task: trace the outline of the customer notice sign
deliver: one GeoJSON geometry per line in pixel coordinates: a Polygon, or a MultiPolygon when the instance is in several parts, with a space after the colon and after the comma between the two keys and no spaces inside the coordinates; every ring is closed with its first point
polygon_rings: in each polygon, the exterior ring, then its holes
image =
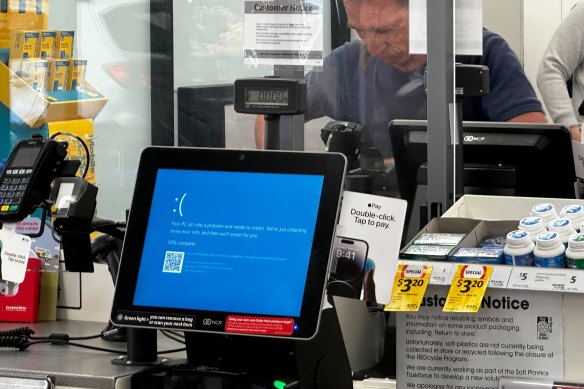
{"type": "Polygon", "coordinates": [[[486,292],[478,313],[446,313],[442,311],[448,289],[441,287],[430,287],[426,292],[419,312],[398,313],[397,332],[397,389],[440,389],[497,388],[499,376],[508,376],[552,379],[563,380],[563,306],[561,293],[544,293],[499,289],[491,289],[486,292]]]}

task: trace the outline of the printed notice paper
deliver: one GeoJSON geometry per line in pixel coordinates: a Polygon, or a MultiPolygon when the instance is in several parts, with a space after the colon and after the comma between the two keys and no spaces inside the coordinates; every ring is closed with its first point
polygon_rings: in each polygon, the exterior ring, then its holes
{"type": "Polygon", "coordinates": [[[403,200],[354,192],[344,191],[338,227],[336,232],[338,236],[367,241],[369,248],[367,259],[369,270],[374,266],[373,278],[375,285],[375,292],[377,303],[386,304],[390,303],[393,282],[396,270],[406,211],[407,203],[403,200]]]}
{"type": "Polygon", "coordinates": [[[396,339],[397,389],[418,388],[451,389],[455,387],[497,389],[500,376],[508,376],[548,380],[563,380],[563,302],[561,293],[539,293],[531,291],[488,289],[484,297],[478,313],[442,313],[448,288],[433,286],[428,289],[418,312],[398,313],[396,339]]]}
{"type": "Polygon", "coordinates": [[[31,245],[31,238],[25,235],[15,233],[15,225],[6,223],[0,231],[0,279],[20,284],[24,281],[31,245]]]}
{"type": "Polygon", "coordinates": [[[244,59],[246,64],[257,65],[322,65],[323,59],[323,0],[274,0],[272,1],[245,1],[244,32],[244,59]]]}
{"type": "MultiPolygon", "coordinates": [[[[455,26],[454,28],[456,37],[455,44],[455,51],[457,55],[482,55],[482,0],[459,0],[455,2],[455,26]]],[[[410,0],[409,5],[409,40],[410,54],[427,54],[427,31],[426,0],[410,0]]]]}

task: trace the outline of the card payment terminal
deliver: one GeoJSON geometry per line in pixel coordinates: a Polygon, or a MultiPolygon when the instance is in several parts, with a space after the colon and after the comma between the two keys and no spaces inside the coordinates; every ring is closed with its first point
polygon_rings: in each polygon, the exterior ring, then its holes
{"type": "Polygon", "coordinates": [[[5,169],[0,178],[0,222],[16,222],[25,218],[37,207],[41,205],[43,200],[47,199],[50,193],[50,183],[58,173],[58,167],[68,154],[66,144],[49,139],[41,138],[33,138],[22,141],[15,146],[6,165],[5,169]]]}

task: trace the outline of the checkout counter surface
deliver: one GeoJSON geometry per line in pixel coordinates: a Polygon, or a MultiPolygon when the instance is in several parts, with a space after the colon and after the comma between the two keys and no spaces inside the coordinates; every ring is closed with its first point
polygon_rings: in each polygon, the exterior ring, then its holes
{"type": "MultiPolygon", "coordinates": [[[[38,378],[51,377],[57,389],[81,388],[104,389],[123,389],[130,388],[130,378],[132,374],[141,371],[144,367],[114,365],[110,362],[117,355],[94,350],[64,345],[56,345],[45,343],[30,346],[27,350],[21,351],[14,349],[0,349],[0,388],[4,388],[3,379],[8,382],[6,377],[34,377],[38,378]]],[[[29,324],[19,323],[0,323],[0,331],[29,325],[35,332],[34,336],[47,336],[53,333],[66,333],[72,336],[86,336],[98,334],[105,326],[105,322],[65,321],[52,321],[29,324]]],[[[367,389],[395,388],[395,381],[384,379],[369,379],[364,381],[354,381],[354,388],[367,389]]],[[[76,341],[74,342],[99,347],[124,351],[127,344],[108,341],[99,338],[90,340],[76,341]]],[[[158,333],[158,351],[182,348],[182,345],[167,338],[158,333]]],[[[171,359],[186,359],[186,353],[163,354],[171,359]]]]}
{"type": "MultiPolygon", "coordinates": [[[[65,345],[57,345],[46,343],[31,345],[27,350],[21,351],[14,349],[0,349],[0,387],[4,387],[2,383],[2,377],[22,376],[43,378],[47,376],[52,377],[57,389],[68,388],[81,388],[112,389],[129,388],[129,377],[134,373],[140,371],[144,367],[120,366],[112,364],[111,360],[115,358],[117,354],[65,345]]],[[[72,336],[86,336],[98,334],[105,327],[105,323],[75,321],[51,321],[28,324],[35,332],[34,336],[47,336],[52,333],[66,333],[72,336]]],[[[92,346],[125,351],[126,343],[111,342],[99,338],[74,342],[92,346]]],[[[158,350],[178,349],[184,346],[158,334],[158,350]]],[[[0,331],[28,325],[23,323],[0,323],[0,331]]],[[[172,359],[186,359],[186,352],[167,355],[172,359]]]]}

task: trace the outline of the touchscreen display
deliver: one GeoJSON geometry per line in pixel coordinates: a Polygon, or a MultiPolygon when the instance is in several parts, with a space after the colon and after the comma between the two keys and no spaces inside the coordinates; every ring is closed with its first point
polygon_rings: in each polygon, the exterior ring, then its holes
{"type": "Polygon", "coordinates": [[[134,306],[157,307],[296,317],[300,315],[324,177],[319,175],[236,172],[168,169],[158,169],[133,301],[134,306]]]}

